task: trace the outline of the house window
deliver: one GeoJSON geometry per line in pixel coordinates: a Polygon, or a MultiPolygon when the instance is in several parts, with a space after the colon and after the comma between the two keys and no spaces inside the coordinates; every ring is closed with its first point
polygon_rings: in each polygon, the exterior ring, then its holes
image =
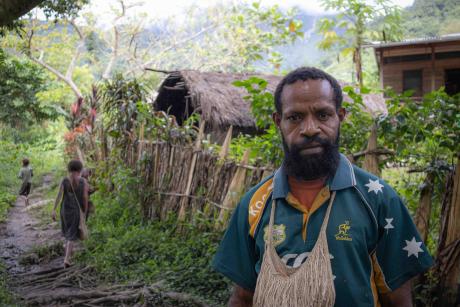
{"type": "Polygon", "coordinates": [[[422,71],[421,69],[419,70],[409,70],[403,71],[403,91],[412,90],[414,91],[413,96],[416,97],[421,97],[423,93],[422,76],[422,71]]]}
{"type": "Polygon", "coordinates": [[[447,94],[452,95],[459,93],[460,93],[460,69],[449,69],[445,71],[445,90],[447,94]]]}

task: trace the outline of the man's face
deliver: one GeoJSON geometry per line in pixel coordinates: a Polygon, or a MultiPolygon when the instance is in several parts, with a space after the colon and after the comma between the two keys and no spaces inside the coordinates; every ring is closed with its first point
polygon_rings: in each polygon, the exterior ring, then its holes
{"type": "Polygon", "coordinates": [[[274,113],[273,118],[282,135],[285,152],[285,164],[289,174],[301,179],[309,180],[327,176],[336,169],[338,162],[338,140],[340,123],[345,115],[345,110],[342,108],[337,111],[334,99],[333,89],[328,81],[320,79],[316,80],[311,79],[304,81],[300,80],[284,87],[281,97],[282,107],[282,114],[274,113]]]}

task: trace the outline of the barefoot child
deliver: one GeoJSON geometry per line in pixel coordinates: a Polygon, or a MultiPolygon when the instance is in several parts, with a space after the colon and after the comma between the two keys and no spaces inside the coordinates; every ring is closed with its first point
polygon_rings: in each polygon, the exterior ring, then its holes
{"type": "Polygon", "coordinates": [[[71,160],[68,164],[68,177],[66,177],[62,180],[58,194],[55,203],[51,219],[56,220],[56,209],[60,203],[61,228],[66,242],[65,249],[64,267],[66,268],[71,265],[71,259],[73,252],[74,243],[80,238],[79,228],[80,224],[80,210],[86,215],[88,207],[88,182],[80,175],[83,168],[82,163],[78,160],[71,160]]]}
{"type": "Polygon", "coordinates": [[[29,202],[28,195],[30,194],[32,177],[33,177],[33,171],[27,158],[22,159],[23,166],[19,173],[18,178],[22,180],[22,184],[19,193],[20,196],[24,196],[25,198],[25,205],[28,206],[29,202]]]}

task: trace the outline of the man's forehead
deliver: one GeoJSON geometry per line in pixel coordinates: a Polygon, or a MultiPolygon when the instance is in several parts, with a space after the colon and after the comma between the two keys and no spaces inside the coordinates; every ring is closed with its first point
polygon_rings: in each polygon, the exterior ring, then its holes
{"type": "Polygon", "coordinates": [[[283,102],[287,99],[292,98],[296,99],[325,98],[332,101],[333,103],[334,99],[333,89],[331,85],[328,80],[322,79],[309,79],[305,80],[299,80],[293,83],[286,85],[283,90],[281,98],[283,102]]]}

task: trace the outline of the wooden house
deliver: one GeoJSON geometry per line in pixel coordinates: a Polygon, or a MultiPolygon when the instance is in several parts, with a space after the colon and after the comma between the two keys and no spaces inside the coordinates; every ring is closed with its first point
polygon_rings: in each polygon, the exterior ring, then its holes
{"type": "Polygon", "coordinates": [[[460,33],[443,36],[436,38],[413,39],[400,42],[378,43],[374,43],[365,46],[374,48],[374,50],[380,74],[380,80],[382,88],[390,87],[398,93],[410,90],[414,91],[414,97],[421,97],[425,94],[444,86],[447,93],[452,95],[460,92],[460,33]]]}

